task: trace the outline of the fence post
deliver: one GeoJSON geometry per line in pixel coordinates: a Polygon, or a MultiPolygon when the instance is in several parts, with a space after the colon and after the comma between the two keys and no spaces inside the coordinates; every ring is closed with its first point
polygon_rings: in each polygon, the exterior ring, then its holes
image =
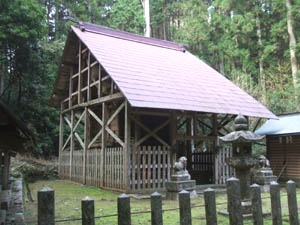
{"type": "Polygon", "coordinates": [[[298,212],[297,202],[296,189],[296,184],[294,181],[290,180],[287,183],[287,189],[288,199],[289,217],[289,223],[292,225],[299,225],[298,212]]]}
{"type": "Polygon", "coordinates": [[[82,199],[81,203],[82,215],[82,225],[94,225],[95,223],[94,214],[95,216],[94,207],[94,200],[90,198],[88,196],[83,199],[82,199]]]}
{"type": "Polygon", "coordinates": [[[282,225],[282,217],[281,210],[280,193],[280,186],[277,182],[273,181],[270,185],[271,205],[272,215],[272,224],[275,225],[282,225]]]}
{"type": "Polygon", "coordinates": [[[262,209],[261,194],[260,186],[258,184],[254,184],[250,186],[251,198],[252,204],[253,222],[254,225],[262,225],[264,224],[263,219],[262,209]]]}
{"type": "Polygon", "coordinates": [[[183,191],[179,192],[179,199],[180,217],[180,224],[183,225],[190,225],[192,224],[191,215],[190,197],[190,193],[188,191],[182,190],[183,191]]]}
{"type": "Polygon", "coordinates": [[[209,225],[217,225],[216,205],[215,191],[213,189],[209,188],[208,188],[204,190],[205,207],[206,217],[206,224],[209,225]]]}
{"type": "Polygon", "coordinates": [[[42,190],[38,191],[38,225],[54,225],[55,223],[55,205],[54,190],[46,186],[42,190]]]}
{"type": "Polygon", "coordinates": [[[154,192],[151,196],[151,221],[152,225],[163,225],[162,210],[162,196],[158,192],[154,192]]]}
{"type": "Polygon", "coordinates": [[[130,198],[129,196],[125,194],[121,194],[118,198],[118,202],[117,200],[118,206],[118,225],[129,225],[131,224],[131,220],[130,203],[130,198]]]}
{"type": "Polygon", "coordinates": [[[227,188],[228,208],[229,215],[230,225],[243,225],[242,211],[241,206],[241,198],[240,187],[240,183],[239,179],[232,177],[228,179],[227,178],[226,184],[227,188]]]}

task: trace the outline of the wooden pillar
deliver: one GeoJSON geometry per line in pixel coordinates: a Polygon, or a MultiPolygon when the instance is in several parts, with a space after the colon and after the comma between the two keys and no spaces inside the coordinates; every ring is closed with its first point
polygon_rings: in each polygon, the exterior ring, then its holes
{"type": "Polygon", "coordinates": [[[88,109],[89,108],[85,107],[85,115],[84,132],[84,141],[83,164],[83,183],[86,184],[86,180],[87,162],[87,155],[88,147],[90,140],[90,130],[89,125],[90,127],[90,121],[88,109]]]}
{"type": "MultiPolygon", "coordinates": [[[[4,169],[4,151],[1,151],[0,149],[0,177],[2,178],[3,177],[4,169]]],[[[3,185],[3,179],[0,179],[0,184],[3,185]]]]}
{"type": "Polygon", "coordinates": [[[8,190],[9,173],[9,169],[10,159],[9,151],[4,151],[4,162],[3,173],[2,180],[3,190],[8,190]]]}
{"type": "Polygon", "coordinates": [[[70,173],[69,177],[70,175],[70,180],[72,180],[72,169],[73,157],[73,153],[75,145],[74,140],[74,130],[73,132],[74,126],[74,110],[72,110],[71,113],[71,132],[70,147],[70,173]]]}
{"type": "Polygon", "coordinates": [[[99,63],[99,75],[98,73],[99,78],[97,79],[99,79],[98,88],[98,98],[102,97],[101,96],[101,85],[102,81],[101,83],[102,75],[101,73],[102,69],[101,71],[101,66],[99,63]]]}
{"type": "Polygon", "coordinates": [[[81,102],[81,87],[82,89],[81,84],[82,86],[81,82],[82,84],[81,73],[81,53],[82,45],[80,40],[79,42],[79,55],[78,60],[79,58],[78,67],[79,65],[78,74],[78,104],[82,103],[81,102]]]}
{"type": "MultiPolygon", "coordinates": [[[[186,150],[186,156],[188,160],[187,166],[187,170],[191,172],[192,168],[192,149],[191,140],[187,140],[186,143],[187,141],[186,150]]],[[[190,137],[192,133],[192,128],[191,124],[192,122],[191,118],[188,118],[187,121],[187,127],[186,125],[187,130],[186,135],[190,137]]]]}
{"type": "MultiPolygon", "coordinates": [[[[60,119],[59,136],[59,176],[61,173],[61,161],[62,155],[61,157],[62,153],[63,149],[62,150],[64,143],[64,137],[63,139],[64,133],[64,117],[62,113],[60,113],[60,119]]],[[[63,104],[61,104],[61,112],[63,109],[63,104]]]]}
{"type": "Polygon", "coordinates": [[[87,82],[87,88],[88,86],[87,93],[87,101],[90,101],[91,99],[91,94],[90,85],[91,81],[90,68],[90,50],[88,53],[88,67],[87,82]]]}
{"type": "Polygon", "coordinates": [[[126,190],[129,190],[130,188],[130,163],[131,145],[131,127],[130,108],[129,101],[125,100],[125,121],[124,142],[125,143],[124,150],[124,186],[126,190]]]}
{"type": "Polygon", "coordinates": [[[216,153],[217,143],[218,127],[217,114],[212,114],[212,135],[217,138],[213,141],[213,148],[214,158],[213,156],[214,162],[213,171],[212,175],[213,173],[213,179],[212,181],[215,185],[216,181],[216,172],[215,174],[216,168],[216,153]]]}
{"type": "Polygon", "coordinates": [[[174,111],[173,110],[171,114],[170,129],[170,139],[171,155],[171,163],[172,167],[173,165],[176,160],[176,153],[177,155],[176,149],[177,151],[176,144],[177,127],[177,119],[174,111]]]}
{"type": "Polygon", "coordinates": [[[70,70],[69,86],[69,108],[73,107],[72,106],[72,100],[73,86],[73,77],[72,79],[73,73],[73,65],[70,70]]]}
{"type": "Polygon", "coordinates": [[[102,105],[102,123],[103,121],[102,130],[102,138],[101,147],[100,164],[100,185],[103,186],[105,185],[104,179],[105,171],[105,157],[106,139],[106,132],[105,128],[107,121],[108,116],[107,107],[107,103],[103,102],[102,105]]]}

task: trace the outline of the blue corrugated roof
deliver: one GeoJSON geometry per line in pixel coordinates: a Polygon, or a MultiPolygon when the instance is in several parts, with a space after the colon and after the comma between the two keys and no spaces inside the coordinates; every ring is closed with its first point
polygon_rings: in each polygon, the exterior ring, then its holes
{"type": "Polygon", "coordinates": [[[257,134],[266,135],[282,135],[287,134],[300,133],[300,113],[292,113],[294,114],[278,115],[278,120],[271,119],[266,121],[255,133],[257,134]]]}

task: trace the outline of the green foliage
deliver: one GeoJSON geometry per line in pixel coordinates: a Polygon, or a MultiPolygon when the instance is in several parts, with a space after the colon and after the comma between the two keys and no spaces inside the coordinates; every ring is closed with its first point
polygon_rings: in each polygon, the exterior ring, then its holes
{"type": "Polygon", "coordinates": [[[110,18],[108,22],[111,27],[117,29],[121,30],[135,33],[142,34],[144,29],[144,15],[142,6],[139,0],[118,0],[112,7],[110,13],[110,18]]]}

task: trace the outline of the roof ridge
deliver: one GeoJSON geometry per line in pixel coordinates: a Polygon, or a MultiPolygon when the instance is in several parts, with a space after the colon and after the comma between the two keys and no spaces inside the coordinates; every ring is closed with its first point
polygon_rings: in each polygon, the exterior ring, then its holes
{"type": "Polygon", "coordinates": [[[182,45],[177,43],[165,40],[157,39],[158,38],[147,37],[140,35],[124,31],[117,30],[112,28],[106,27],[96,24],[89,23],[87,22],[80,22],[79,27],[79,29],[83,32],[87,31],[88,32],[99,34],[112,37],[130,41],[151,45],[164,48],[185,52],[186,50],[182,45]],[[96,27],[97,29],[92,29],[96,27]]]}

